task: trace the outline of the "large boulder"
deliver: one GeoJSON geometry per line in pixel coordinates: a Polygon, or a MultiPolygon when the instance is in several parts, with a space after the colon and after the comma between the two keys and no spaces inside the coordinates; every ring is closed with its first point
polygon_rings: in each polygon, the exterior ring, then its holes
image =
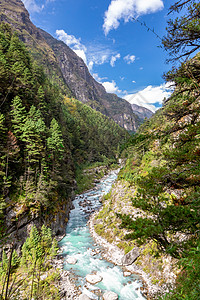
{"type": "Polygon", "coordinates": [[[77,259],[73,257],[68,257],[66,260],[67,263],[73,265],[75,265],[77,263],[77,259]]]}
{"type": "Polygon", "coordinates": [[[86,281],[90,283],[91,284],[95,284],[103,280],[103,279],[100,275],[92,274],[88,274],[86,277],[86,281]]]}
{"type": "Polygon", "coordinates": [[[123,256],[122,261],[122,265],[131,265],[140,255],[139,248],[135,248],[130,251],[130,252],[123,256]]]}
{"type": "Polygon", "coordinates": [[[123,273],[124,277],[128,277],[131,276],[131,272],[125,272],[123,273]]]}
{"type": "Polygon", "coordinates": [[[116,293],[109,291],[108,291],[104,293],[103,296],[103,300],[118,300],[118,295],[116,293]]]}
{"type": "Polygon", "coordinates": [[[83,294],[81,294],[78,299],[79,300],[90,300],[90,299],[87,295],[83,294]]]}

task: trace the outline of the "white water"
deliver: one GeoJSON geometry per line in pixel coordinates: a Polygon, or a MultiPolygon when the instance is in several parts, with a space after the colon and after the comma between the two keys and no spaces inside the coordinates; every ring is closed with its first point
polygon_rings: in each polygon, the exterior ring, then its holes
{"type": "Polygon", "coordinates": [[[142,284],[137,275],[132,275],[124,278],[122,269],[120,267],[108,262],[101,258],[101,253],[92,257],[91,253],[93,249],[100,249],[99,246],[94,247],[94,241],[91,236],[87,224],[88,218],[90,214],[88,211],[92,209],[98,209],[101,205],[99,198],[104,194],[108,193],[117,177],[117,172],[113,171],[107,178],[103,180],[92,190],[76,197],[73,203],[75,208],[70,212],[70,216],[66,230],[66,235],[59,244],[63,250],[62,254],[67,257],[71,256],[77,259],[77,263],[74,265],[69,265],[65,260],[64,265],[64,269],[72,271],[78,279],[76,283],[80,288],[81,291],[92,299],[102,299],[102,293],[107,290],[112,291],[118,294],[120,300],[145,300],[140,291],[142,284]],[[99,283],[94,285],[87,283],[85,279],[86,275],[95,272],[104,279],[99,283]],[[84,200],[86,200],[91,203],[84,208],[78,204],[84,200]]]}

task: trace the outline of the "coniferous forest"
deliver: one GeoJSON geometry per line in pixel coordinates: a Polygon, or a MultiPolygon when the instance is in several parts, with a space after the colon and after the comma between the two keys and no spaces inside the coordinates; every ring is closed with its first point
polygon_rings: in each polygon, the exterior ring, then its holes
{"type": "MultiPolygon", "coordinates": [[[[56,84],[52,84],[44,73],[43,69],[36,64],[17,35],[13,31],[9,25],[3,23],[0,29],[1,73],[1,113],[0,117],[1,135],[1,160],[0,167],[1,185],[0,220],[1,247],[8,242],[9,237],[14,231],[13,242],[13,247],[24,241],[26,235],[18,234],[18,230],[22,230],[30,222],[38,219],[40,223],[49,224],[48,216],[55,216],[63,207],[63,202],[67,202],[72,195],[72,190],[76,190],[78,186],[75,182],[76,170],[81,172],[82,166],[96,164],[111,164],[116,163],[117,151],[121,144],[129,135],[125,130],[121,128],[113,121],[78,101],[62,94],[56,84]],[[11,220],[6,219],[11,210],[13,214],[11,220]]],[[[33,272],[47,262],[49,254],[45,252],[45,262],[38,261],[39,257],[43,256],[42,251],[52,243],[50,229],[43,228],[40,233],[33,226],[33,234],[31,230],[29,240],[23,245],[21,261],[14,251],[11,273],[28,259],[28,254],[24,254],[23,249],[29,249],[33,266],[33,272]],[[29,242],[35,246],[27,246],[29,242]],[[39,244],[38,249],[33,249],[39,244]],[[48,240],[45,239],[48,234],[48,240]]],[[[4,296],[7,267],[9,263],[5,252],[3,252],[3,263],[1,271],[2,296],[4,296]]],[[[18,284],[23,284],[21,277],[18,284]]]]}
{"type": "MultiPolygon", "coordinates": [[[[95,217],[94,228],[97,234],[127,253],[136,248],[141,253],[135,264],[151,277],[151,282],[159,287],[158,292],[153,295],[149,294],[148,299],[198,300],[200,293],[200,242],[199,238],[200,222],[200,52],[200,4],[196,1],[176,1],[170,8],[169,14],[176,14],[175,18],[169,19],[166,34],[162,39],[162,46],[169,54],[170,71],[164,74],[164,78],[173,88],[172,96],[164,100],[163,105],[150,119],[146,119],[135,132],[126,131],[126,126],[120,127],[116,121],[88,105],[77,100],[70,88],[47,71],[44,65],[38,64],[33,48],[31,52],[12,23],[2,21],[0,25],[0,247],[0,299],[62,299],[59,289],[60,272],[54,266],[59,247],[56,237],[64,235],[74,196],[92,188],[95,182],[105,175],[105,170],[118,168],[118,158],[123,161],[116,183],[109,194],[104,196],[102,209],[95,217]],[[167,285],[164,278],[154,276],[153,267],[157,268],[160,277],[165,271],[163,259],[173,262],[173,271],[176,277],[172,285],[167,285]]],[[[144,30],[149,29],[145,23],[144,30]]]]}

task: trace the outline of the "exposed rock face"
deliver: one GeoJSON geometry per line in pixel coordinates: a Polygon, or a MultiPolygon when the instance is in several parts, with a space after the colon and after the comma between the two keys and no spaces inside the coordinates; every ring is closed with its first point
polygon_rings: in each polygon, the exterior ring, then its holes
{"type": "Polygon", "coordinates": [[[136,114],[142,121],[146,118],[149,119],[153,114],[154,113],[150,110],[146,108],[135,104],[131,104],[132,109],[135,115],[136,114]]]}
{"type": "MultiPolygon", "coordinates": [[[[53,215],[46,215],[45,219],[41,216],[34,214],[30,215],[23,206],[19,207],[17,212],[11,204],[6,210],[6,223],[5,225],[7,229],[7,234],[9,237],[7,244],[8,249],[9,247],[9,241],[15,242],[14,243],[17,251],[25,241],[29,234],[32,226],[34,225],[37,227],[41,228],[42,224],[44,224],[50,227],[54,236],[58,237],[58,239],[65,235],[65,231],[70,211],[72,207],[72,201],[69,197],[69,200],[64,203],[60,207],[59,211],[53,215]],[[22,212],[18,215],[18,211],[22,212]],[[18,221],[16,222],[17,217],[18,221]]],[[[6,201],[8,202],[11,200],[7,197],[6,201]]],[[[0,250],[0,256],[1,254],[1,249],[0,250]]]]}
{"type": "Polygon", "coordinates": [[[126,266],[129,265],[131,265],[140,255],[139,250],[140,249],[137,248],[133,249],[122,258],[122,264],[126,266]]]}
{"type": "MultiPolygon", "coordinates": [[[[55,55],[53,51],[42,36],[37,28],[30,20],[29,14],[21,0],[0,0],[0,22],[5,22],[10,24],[18,34],[20,39],[26,44],[33,57],[37,60],[38,64],[44,66],[45,72],[49,75],[53,75],[55,79],[62,88],[65,84],[62,73],[60,69],[55,55]]],[[[67,86],[64,87],[67,89],[67,86]]]]}
{"type": "Polygon", "coordinates": [[[39,30],[43,36],[48,44],[53,50],[58,60],[61,71],[66,82],[70,88],[74,96],[80,101],[89,105],[93,108],[112,118],[118,124],[128,130],[132,131],[136,131],[139,124],[139,120],[137,116],[133,114],[130,104],[125,100],[118,97],[114,94],[110,94],[106,92],[104,87],[93,78],[89,72],[87,67],[81,58],[76,55],[74,51],[69,48],[66,44],[53,38],[51,35],[40,29],[39,30]]]}
{"type": "Polygon", "coordinates": [[[103,300],[118,300],[118,295],[116,293],[109,291],[107,293],[106,291],[103,295],[103,300]]]}
{"type": "Polygon", "coordinates": [[[0,20],[9,23],[18,33],[22,41],[25,42],[28,48],[39,64],[43,66],[47,74],[57,82],[64,92],[71,96],[73,96],[82,102],[88,104],[94,109],[99,111],[111,118],[122,127],[130,131],[136,131],[140,123],[139,118],[133,112],[131,106],[127,101],[120,98],[113,94],[108,94],[100,83],[96,82],[95,80],[90,74],[87,67],[81,58],[76,55],[67,45],[62,42],[55,39],[43,30],[37,28],[30,20],[28,11],[25,8],[21,0],[0,0],[0,20]]]}

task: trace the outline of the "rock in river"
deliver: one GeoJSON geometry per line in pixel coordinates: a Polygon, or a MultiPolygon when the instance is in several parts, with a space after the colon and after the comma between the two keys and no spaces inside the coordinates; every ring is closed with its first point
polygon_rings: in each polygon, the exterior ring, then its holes
{"type": "Polygon", "coordinates": [[[79,300],[90,300],[90,299],[87,295],[83,294],[81,294],[78,299],[79,300]]]}
{"type": "Polygon", "coordinates": [[[125,272],[123,273],[124,277],[127,277],[131,275],[131,272],[125,272]]]}
{"type": "Polygon", "coordinates": [[[118,300],[118,295],[116,293],[109,291],[108,291],[104,293],[103,296],[103,300],[118,300]]]}
{"type": "Polygon", "coordinates": [[[95,284],[101,281],[102,281],[103,278],[101,276],[93,274],[88,274],[86,277],[86,281],[90,283],[91,284],[95,284]]]}
{"type": "Polygon", "coordinates": [[[73,257],[68,257],[66,261],[67,261],[68,264],[75,265],[77,263],[77,259],[73,257]]]}

